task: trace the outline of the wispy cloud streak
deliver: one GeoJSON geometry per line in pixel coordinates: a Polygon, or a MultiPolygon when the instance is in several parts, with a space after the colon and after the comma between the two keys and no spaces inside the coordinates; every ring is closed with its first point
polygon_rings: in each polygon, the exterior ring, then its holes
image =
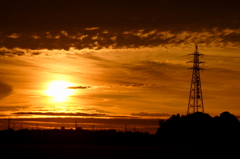
{"type": "Polygon", "coordinates": [[[154,84],[117,84],[119,85],[115,84],[117,85],[109,85],[93,86],[71,86],[66,88],[71,89],[88,89],[103,88],[116,88],[125,87],[129,88],[138,87],[155,87],[158,85],[154,84]]]}

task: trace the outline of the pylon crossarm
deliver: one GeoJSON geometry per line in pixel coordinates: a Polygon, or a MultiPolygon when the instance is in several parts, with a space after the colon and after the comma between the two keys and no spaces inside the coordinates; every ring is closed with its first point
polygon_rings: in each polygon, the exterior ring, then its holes
{"type": "Polygon", "coordinates": [[[198,61],[200,62],[189,61],[185,63],[198,63],[199,64],[204,63],[206,62],[198,61]]]}
{"type": "Polygon", "coordinates": [[[200,70],[206,70],[204,68],[194,67],[190,68],[187,69],[190,70],[188,69],[200,70]]]}
{"type": "Polygon", "coordinates": [[[204,54],[200,54],[197,52],[189,54],[188,55],[200,56],[204,56],[204,54]]]}

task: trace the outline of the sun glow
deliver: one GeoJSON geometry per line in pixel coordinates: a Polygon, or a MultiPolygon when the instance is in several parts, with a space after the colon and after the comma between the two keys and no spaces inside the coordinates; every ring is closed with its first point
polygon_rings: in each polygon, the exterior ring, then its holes
{"type": "Polygon", "coordinates": [[[67,98],[73,94],[74,92],[75,91],[71,89],[67,89],[67,87],[72,86],[73,86],[73,84],[68,82],[62,81],[53,81],[55,82],[51,82],[48,87],[48,90],[46,90],[46,94],[51,97],[53,97],[54,101],[61,102],[67,101],[67,98]]]}

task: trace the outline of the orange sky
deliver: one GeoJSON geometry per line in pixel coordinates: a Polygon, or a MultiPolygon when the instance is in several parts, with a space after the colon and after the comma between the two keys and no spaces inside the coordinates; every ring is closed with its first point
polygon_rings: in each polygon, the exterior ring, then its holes
{"type": "MultiPolygon", "coordinates": [[[[0,70],[1,74],[0,87],[0,118],[39,118],[64,116],[56,113],[68,113],[65,117],[76,117],[76,113],[82,113],[76,118],[135,119],[156,119],[165,118],[177,113],[186,114],[192,72],[186,69],[192,66],[186,62],[192,60],[192,56],[186,56],[193,52],[196,44],[198,44],[199,52],[206,55],[200,60],[207,62],[202,66],[205,70],[201,74],[205,112],[211,115],[218,115],[225,110],[233,114],[240,115],[239,98],[240,91],[239,87],[240,73],[239,75],[240,62],[239,53],[240,49],[238,40],[240,36],[239,19],[240,14],[236,10],[237,4],[231,3],[227,4],[209,2],[207,7],[203,4],[196,5],[189,1],[179,4],[175,0],[167,2],[154,0],[152,4],[141,1],[137,4],[126,1],[119,1],[117,6],[106,0],[95,4],[85,1],[75,1],[69,2],[60,0],[58,4],[36,1],[35,5],[28,1],[12,3],[2,0],[0,6],[6,6],[0,10],[0,19],[3,25],[0,26],[0,70]],[[82,89],[64,89],[68,86],[82,86],[82,89]],[[204,13],[199,13],[202,7],[206,7],[204,13]],[[76,6],[85,6],[80,9],[76,6]]],[[[0,124],[5,125],[6,121],[0,124]]]]}

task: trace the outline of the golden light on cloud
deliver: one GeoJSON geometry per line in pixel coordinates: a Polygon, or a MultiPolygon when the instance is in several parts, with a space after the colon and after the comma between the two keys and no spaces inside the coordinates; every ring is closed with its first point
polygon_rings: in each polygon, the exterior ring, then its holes
{"type": "Polygon", "coordinates": [[[70,89],[67,89],[67,87],[69,87],[73,85],[72,83],[64,81],[54,81],[49,84],[48,88],[45,93],[49,96],[54,98],[52,99],[57,102],[63,102],[68,100],[66,99],[74,93],[74,90],[70,89]]]}
{"type": "Polygon", "coordinates": [[[93,27],[89,28],[86,28],[86,30],[95,30],[100,28],[98,27],[93,27]]]}

